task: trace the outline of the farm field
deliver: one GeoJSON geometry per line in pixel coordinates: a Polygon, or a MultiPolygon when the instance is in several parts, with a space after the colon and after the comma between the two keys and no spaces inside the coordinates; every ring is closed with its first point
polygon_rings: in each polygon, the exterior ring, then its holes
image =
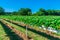
{"type": "Polygon", "coordinates": [[[18,37],[11,29],[4,25],[0,22],[0,40],[18,40],[18,37]]]}
{"type": "Polygon", "coordinates": [[[7,39],[9,38],[5,35],[7,34],[5,33],[3,28],[1,24],[0,25],[0,38],[1,40],[5,39],[6,40],[7,37],[7,39]]]}
{"type": "Polygon", "coordinates": [[[17,36],[15,32],[5,25],[0,21],[0,40],[20,40],[22,38],[18,36],[18,34],[17,36]]]}
{"type": "MultiPolygon", "coordinates": [[[[1,22],[3,19],[11,20],[15,22],[18,22],[19,23],[21,22],[22,24],[30,25],[30,26],[33,26],[31,28],[34,28],[34,30],[41,30],[42,31],[43,29],[41,29],[39,27],[41,27],[43,24],[45,27],[49,27],[49,26],[57,30],[59,30],[60,27],[60,21],[59,21],[60,20],[60,16],[0,16],[0,19],[2,19],[1,22]]],[[[41,40],[60,40],[60,39],[57,38],[54,38],[54,37],[53,38],[51,36],[47,36],[47,33],[46,36],[44,34],[41,35],[41,34],[38,34],[38,32],[37,33],[32,30],[27,29],[28,31],[27,33],[28,33],[28,36],[31,37],[33,40],[40,40],[41,39],[41,40]]],[[[23,27],[12,23],[12,22],[8,22],[8,21],[4,20],[4,22],[15,28],[15,29],[21,31],[22,33],[26,34],[26,28],[23,27]]],[[[3,34],[0,34],[0,35],[6,34],[6,35],[9,34],[9,33],[6,33],[5,31],[7,31],[5,28],[3,29],[3,26],[1,26],[2,29],[0,29],[1,30],[3,31],[1,33],[3,33],[3,34]],[[2,29],[3,29],[3,30],[2,29]],[[4,33],[3,32],[4,32],[4,33]]],[[[55,35],[58,35],[60,37],[60,34],[56,34],[54,33],[55,35]]],[[[12,33],[10,33],[10,34],[13,34],[13,33],[15,34],[12,30],[12,33]]],[[[8,36],[8,39],[10,39],[10,37],[8,36]]],[[[14,37],[12,37],[15,40],[14,37]]],[[[9,30],[8,32],[10,32],[9,30]]],[[[15,36],[17,36],[16,34],[15,36]]],[[[7,29],[9,29],[7,28],[7,29]]],[[[1,24],[0,25],[1,25],[1,24]]],[[[42,33],[42,32],[41,32],[42,33]]],[[[13,36],[14,36],[14,35],[13,36]]],[[[2,39],[3,39],[3,38],[2,39]]],[[[12,40],[12,39],[11,40],[12,40]]]]}
{"type": "Polygon", "coordinates": [[[60,1],[58,0],[0,0],[0,40],[60,40],[60,4],[59,6],[60,1]]]}
{"type": "Polygon", "coordinates": [[[3,19],[5,18],[6,19],[18,21],[23,22],[26,24],[28,24],[34,26],[38,26],[38,27],[42,25],[47,26],[45,27],[50,27],[48,26],[55,28],[55,29],[59,29],[60,27],[60,16],[35,16],[37,17],[33,16],[22,16],[24,17],[20,16],[1,16],[0,18],[4,18],[3,19]]]}

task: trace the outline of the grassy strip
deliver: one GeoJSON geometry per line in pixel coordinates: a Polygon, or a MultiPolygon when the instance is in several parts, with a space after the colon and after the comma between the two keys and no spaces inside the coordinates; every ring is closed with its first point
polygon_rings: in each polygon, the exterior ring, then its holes
{"type": "Polygon", "coordinates": [[[14,32],[20,37],[24,39],[22,40],[28,40],[30,39],[26,38],[26,35],[23,33],[17,30],[13,27],[11,26],[3,20],[1,22],[9,28],[14,32]]]}
{"type": "Polygon", "coordinates": [[[1,27],[2,27],[0,31],[1,31],[0,34],[0,40],[23,40],[17,36],[10,28],[5,25],[0,21],[1,25],[1,27]],[[2,32],[3,32],[3,33],[2,34],[2,32]],[[4,33],[6,34],[3,34],[4,33]]]}
{"type": "MultiPolygon", "coordinates": [[[[47,34],[52,36],[56,38],[60,38],[60,36],[59,36],[52,34],[50,33],[52,32],[47,33],[49,31],[44,31],[40,30],[40,31],[45,32],[47,34]]],[[[18,24],[23,26],[27,26],[25,24],[21,24],[20,22],[20,24],[16,22],[10,21],[11,22],[12,22],[18,25],[18,24]]],[[[32,26],[28,27],[30,26],[27,27],[31,29],[33,29],[33,28],[30,27],[32,26]]],[[[9,20],[8,19],[8,21],[9,21],[9,20]]],[[[36,29],[34,29],[34,30],[35,30],[36,29]]]]}
{"type": "MultiPolygon", "coordinates": [[[[34,40],[48,40],[48,38],[44,37],[33,32],[28,30],[28,36],[32,37],[34,40]]],[[[21,32],[26,33],[25,29],[21,27],[15,25],[8,22],[6,23],[8,23],[12,26],[18,30],[23,31],[21,32]]]]}
{"type": "Polygon", "coordinates": [[[0,25],[0,40],[9,40],[9,38],[5,32],[1,24],[0,25]]]}

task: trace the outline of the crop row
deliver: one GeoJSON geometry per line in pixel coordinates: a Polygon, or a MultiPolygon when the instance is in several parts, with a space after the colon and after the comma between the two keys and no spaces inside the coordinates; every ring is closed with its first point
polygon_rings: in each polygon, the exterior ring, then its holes
{"type": "MultiPolygon", "coordinates": [[[[27,29],[27,35],[32,38],[33,40],[39,40],[39,39],[42,39],[42,40],[47,40],[51,38],[48,38],[48,36],[45,35],[44,33],[41,32],[40,33],[37,31],[36,30],[32,30],[32,29],[27,29]],[[44,34],[44,35],[43,34],[44,34]],[[46,36],[46,37],[45,36],[46,36]],[[42,38],[43,38],[43,39],[42,38]]],[[[9,24],[18,30],[20,30],[21,32],[26,33],[26,27],[24,27],[20,25],[13,24],[12,22],[5,21],[9,24]]],[[[51,39],[52,39],[52,38],[51,39]]]]}
{"type": "Polygon", "coordinates": [[[47,33],[44,35],[49,35],[55,37],[56,38],[60,38],[60,36],[58,36],[51,32],[47,30],[35,29],[37,28],[32,27],[29,25],[22,23],[24,24],[21,23],[10,20],[11,21],[4,19],[5,20],[14,24],[19,25],[23,27],[26,27],[27,25],[28,30],[31,29],[29,30],[34,30],[38,33],[39,32],[47,33]]]}
{"type": "Polygon", "coordinates": [[[30,39],[26,37],[26,35],[18,30],[15,29],[15,28],[4,22],[4,20],[1,20],[1,22],[13,31],[20,37],[24,39],[22,40],[28,40],[30,39]]]}
{"type": "Polygon", "coordinates": [[[12,20],[24,22],[25,24],[34,25],[40,26],[43,25],[46,27],[51,27],[56,29],[60,29],[60,16],[1,16],[1,18],[6,18],[12,20]]]}

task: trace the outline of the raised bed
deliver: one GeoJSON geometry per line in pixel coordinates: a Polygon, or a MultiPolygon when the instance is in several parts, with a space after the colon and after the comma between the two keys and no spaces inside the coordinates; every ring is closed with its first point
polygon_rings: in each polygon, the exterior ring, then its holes
{"type": "Polygon", "coordinates": [[[47,30],[40,30],[33,28],[29,25],[20,23],[20,24],[17,22],[10,20],[3,19],[5,20],[12,23],[19,25],[23,26],[21,27],[26,27],[26,25],[28,29],[34,30],[38,32],[42,32],[51,37],[55,38],[60,39],[60,36],[55,35],[54,33],[50,32],[47,30]]]}
{"type": "Polygon", "coordinates": [[[22,40],[31,40],[31,38],[27,36],[23,33],[18,30],[15,29],[15,28],[4,22],[4,20],[0,20],[1,22],[13,31],[20,37],[24,39],[22,40]]]}

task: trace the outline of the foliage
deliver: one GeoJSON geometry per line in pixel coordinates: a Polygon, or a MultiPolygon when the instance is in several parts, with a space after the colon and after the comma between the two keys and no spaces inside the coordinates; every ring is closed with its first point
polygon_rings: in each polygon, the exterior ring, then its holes
{"type": "Polygon", "coordinates": [[[43,15],[55,15],[59,16],[60,14],[60,10],[52,10],[50,9],[46,10],[42,8],[40,8],[39,11],[32,15],[42,16],[43,15]]]}
{"type": "Polygon", "coordinates": [[[1,6],[0,9],[0,15],[4,15],[4,10],[1,6]]]}
{"type": "Polygon", "coordinates": [[[27,8],[22,8],[17,12],[21,15],[31,15],[31,9],[27,8]]]}
{"type": "Polygon", "coordinates": [[[44,8],[40,8],[38,11],[32,14],[32,12],[30,8],[22,8],[17,11],[9,12],[5,12],[5,11],[1,6],[0,9],[0,15],[16,15],[29,16],[39,16],[46,15],[44,16],[50,15],[54,15],[55,17],[55,15],[59,16],[60,14],[60,10],[50,10],[52,9],[45,10],[44,8]]]}
{"type": "Polygon", "coordinates": [[[60,16],[35,16],[37,17],[33,16],[1,16],[0,18],[4,18],[17,21],[21,21],[27,24],[39,26],[44,25],[46,27],[50,27],[48,26],[52,27],[56,29],[60,28],[60,16]]]}

